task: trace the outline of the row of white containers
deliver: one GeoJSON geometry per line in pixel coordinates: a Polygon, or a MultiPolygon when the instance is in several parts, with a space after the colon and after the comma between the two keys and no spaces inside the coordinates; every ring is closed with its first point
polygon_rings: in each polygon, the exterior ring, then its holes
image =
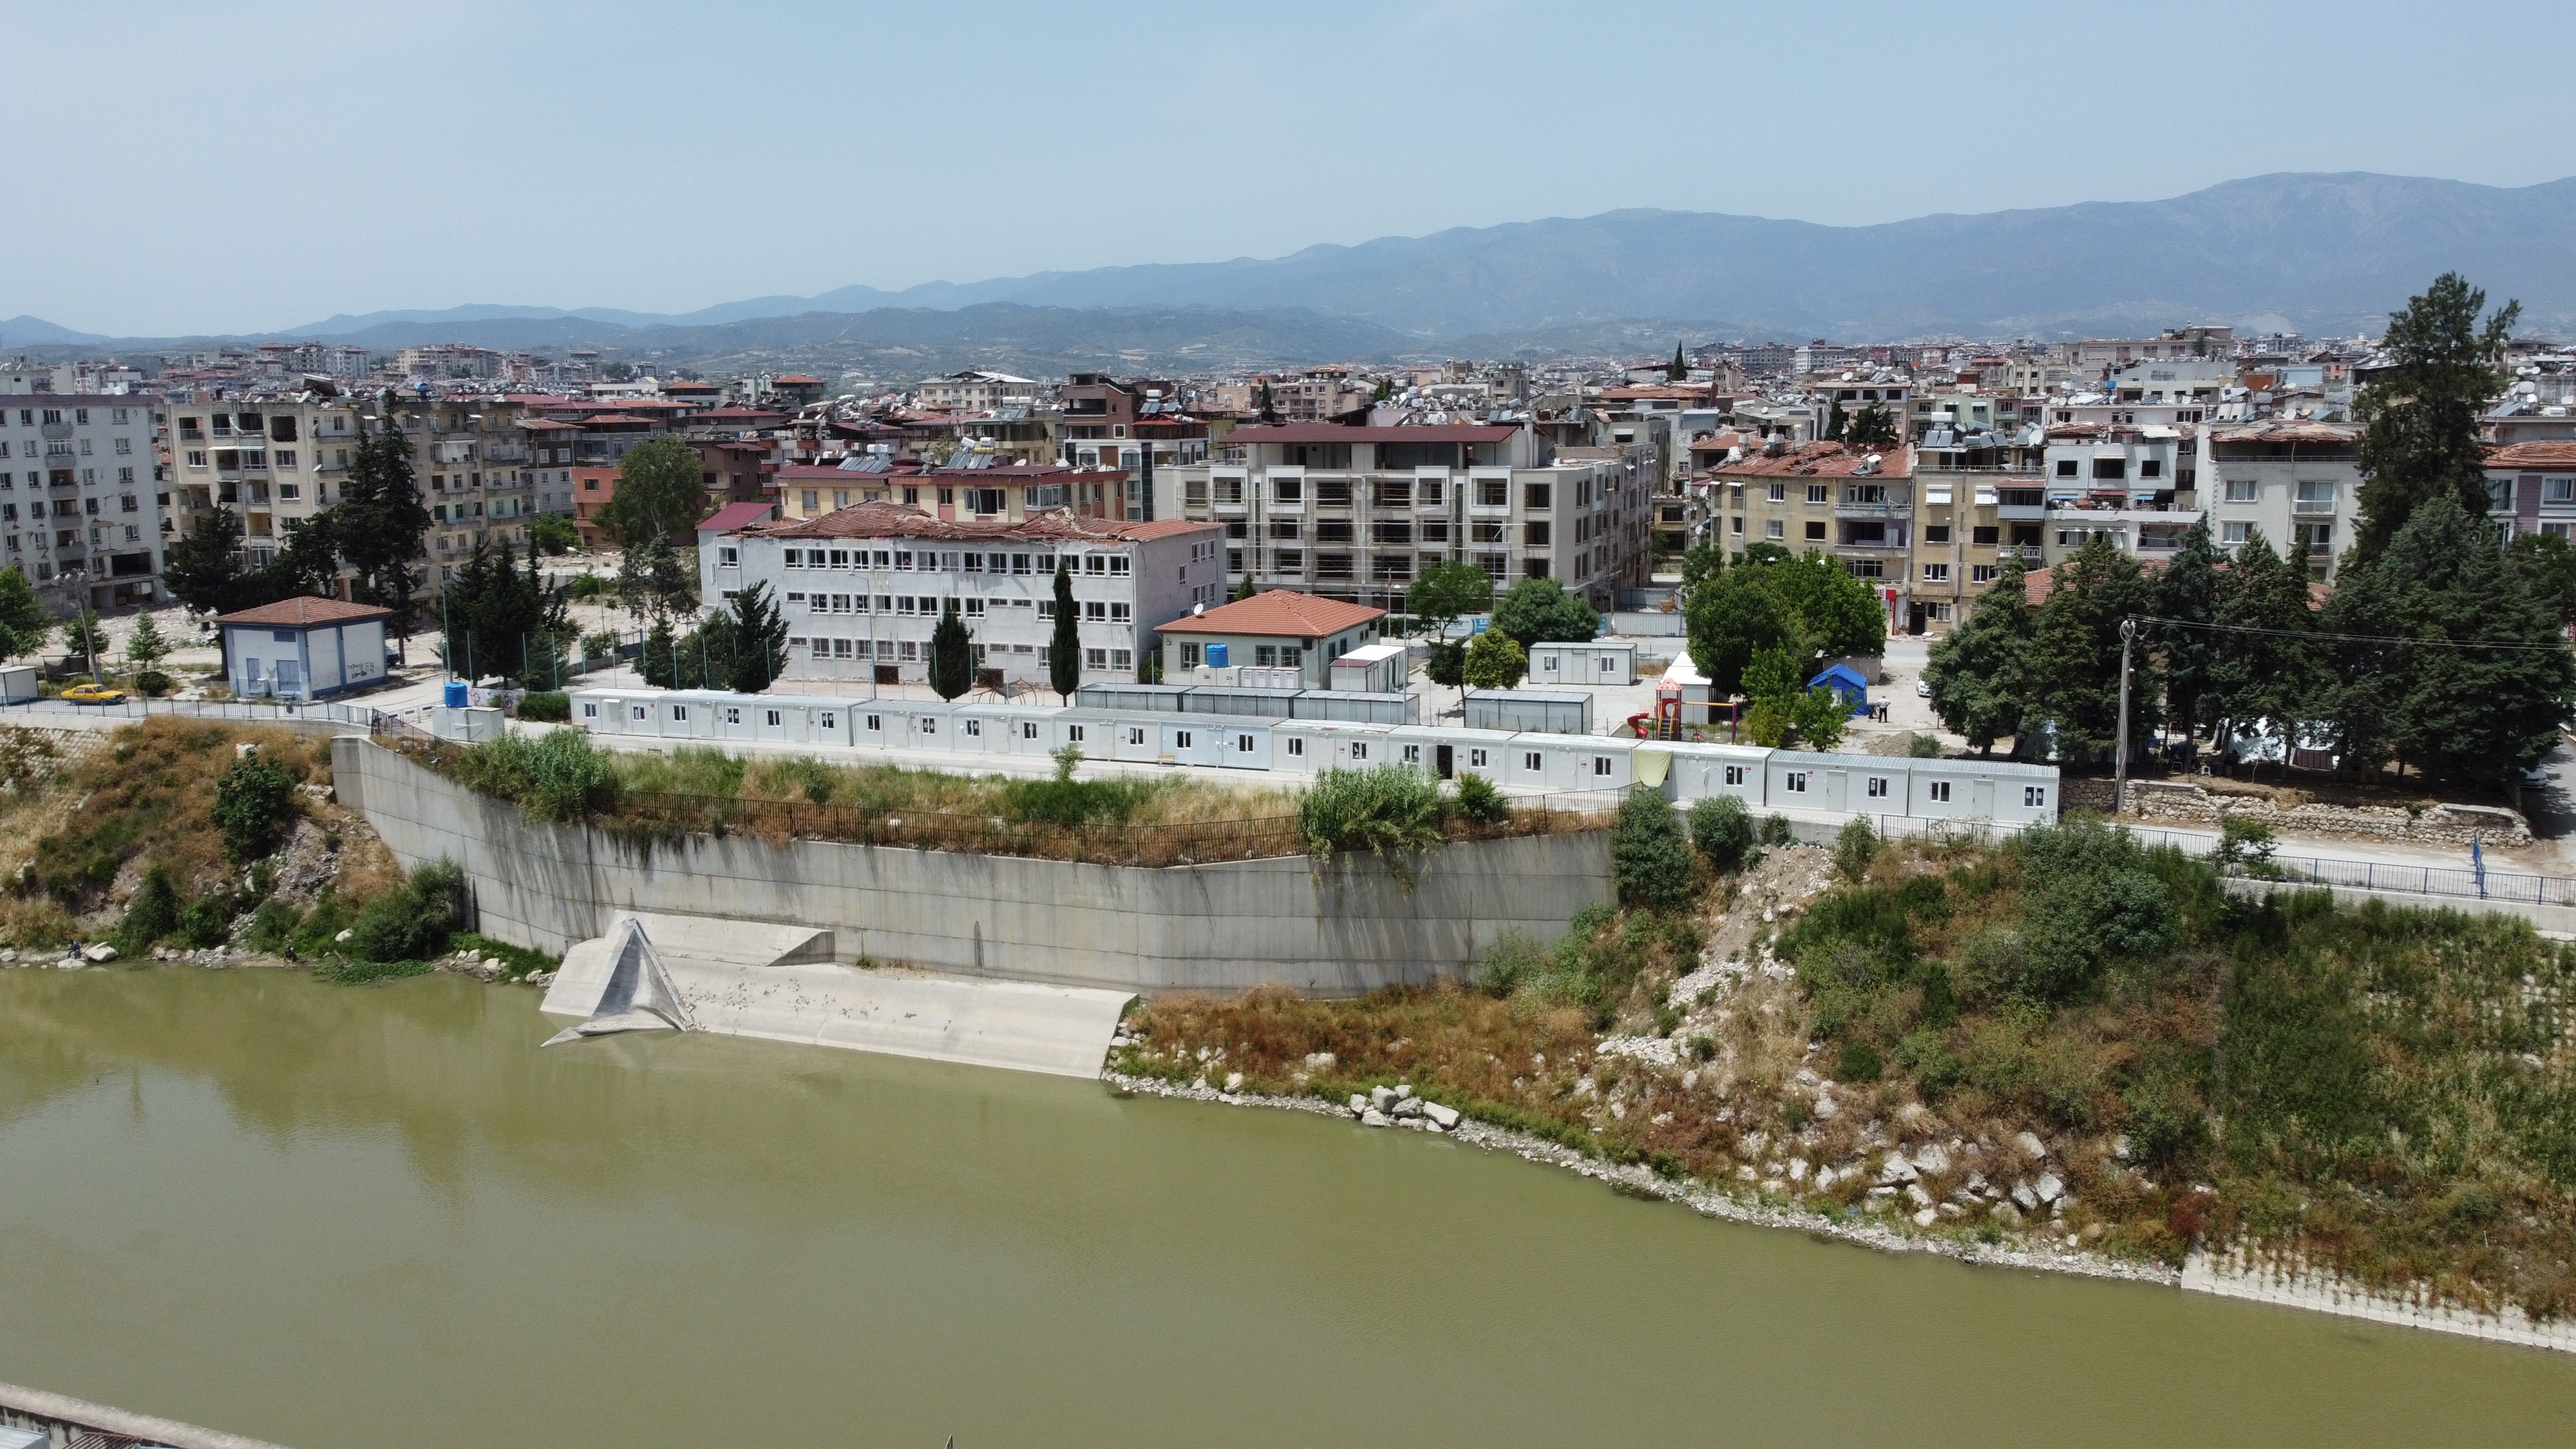
{"type": "Polygon", "coordinates": [[[2055,819],[2059,773],[2054,767],[1969,759],[1931,760],[1542,733],[1505,733],[1454,727],[1126,712],[1096,708],[645,689],[589,689],[571,693],[573,723],[597,734],[697,743],[848,747],[947,755],[1016,755],[1040,760],[1069,743],[1093,759],[1210,766],[1303,777],[1328,769],[1402,763],[1445,778],[1474,773],[1516,793],[1614,791],[1639,783],[1681,802],[1732,794],[1762,809],[1800,809],[2018,825],[2055,819]]]}

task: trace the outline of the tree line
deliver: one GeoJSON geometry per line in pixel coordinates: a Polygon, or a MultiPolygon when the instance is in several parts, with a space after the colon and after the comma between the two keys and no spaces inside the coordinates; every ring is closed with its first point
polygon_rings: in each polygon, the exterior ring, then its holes
{"type": "Polygon", "coordinates": [[[2097,538],[2053,570],[2048,594],[2033,604],[2020,563],[2007,559],[1970,617],[1933,647],[1926,677],[1935,714],[1982,753],[2009,738],[2015,756],[2085,762],[2109,759],[2118,736],[2122,622],[2134,625],[2128,724],[2134,749],[2158,727],[2183,740],[2258,730],[2286,751],[2315,740],[2354,771],[2408,770],[2434,781],[2497,785],[2549,753],[2576,703],[2576,665],[2566,635],[2576,623],[2576,549],[2545,533],[2504,540],[2490,509],[2478,415],[2504,385],[2503,347],[2519,307],[2509,303],[2481,321],[2485,295],[2449,273],[2392,318],[2384,359],[2359,398],[2362,524],[2330,591],[2312,582],[2303,551],[2281,552],[2256,528],[2230,549],[2215,542],[2205,517],[2190,529],[2169,565],[2156,573],[2097,538]]]}

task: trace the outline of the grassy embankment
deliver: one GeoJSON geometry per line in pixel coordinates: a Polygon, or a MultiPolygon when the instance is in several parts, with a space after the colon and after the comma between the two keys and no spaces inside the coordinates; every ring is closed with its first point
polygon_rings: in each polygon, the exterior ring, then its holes
{"type": "Polygon", "coordinates": [[[1592,827],[1596,818],[1567,812],[1509,811],[1486,781],[1462,780],[1448,790],[1403,767],[1326,772],[1305,789],[1245,788],[1195,775],[1075,779],[1080,753],[1061,751],[1051,779],[959,774],[890,764],[835,764],[811,757],[746,757],[707,747],[682,747],[667,755],[604,750],[574,731],[556,731],[536,739],[516,734],[465,748],[408,742],[402,752],[484,794],[516,803],[542,819],[594,822],[619,835],[645,841],[734,833],[1140,864],[1343,851],[1376,853],[1403,870],[1412,851],[1450,839],[1592,827]]]}
{"type": "MultiPolygon", "coordinates": [[[[105,941],[132,959],[163,945],[192,949],[232,946],[306,962],[345,982],[416,973],[455,944],[499,946],[455,934],[462,882],[453,868],[431,867],[407,877],[362,821],[327,797],[330,777],[329,741],[288,731],[161,717],[63,746],[25,730],[0,732],[0,758],[11,787],[0,798],[0,866],[13,886],[0,900],[0,942],[25,952],[105,941]]],[[[538,968],[545,959],[529,953],[525,963],[505,950],[515,973],[538,968]]]]}
{"type": "Polygon", "coordinates": [[[1327,1098],[1399,1080],[1471,1114],[1681,1179],[1925,1234],[2089,1246],[2120,1257],[2176,1264],[2193,1244],[2261,1243],[2384,1288],[2424,1288],[2477,1308],[2513,1303],[2544,1319],[2576,1309],[2576,953],[2509,917],[2341,908],[2317,893],[2257,906],[2227,898],[2205,864],[2081,821],[1994,847],[1967,843],[1775,850],[1733,874],[1701,868],[1699,896],[1686,910],[1596,913],[1549,949],[1508,941],[1489,956],[1481,983],[1320,1002],[1270,990],[1239,999],[1166,998],[1139,1009],[1115,1068],[1176,1081],[1244,1073],[1247,1089],[1327,1098]],[[2046,1175],[2063,1190],[2059,1204],[2014,1198],[2046,1175]]]}

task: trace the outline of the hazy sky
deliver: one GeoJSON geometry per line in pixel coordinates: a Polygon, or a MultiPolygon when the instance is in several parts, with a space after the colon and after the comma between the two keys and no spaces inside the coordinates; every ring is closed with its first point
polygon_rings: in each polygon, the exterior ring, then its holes
{"type": "Polygon", "coordinates": [[[2520,186],[2576,173],[2576,129],[2563,124],[2576,5],[2383,3],[2103,6],[1886,3],[1630,6],[1509,3],[1194,5],[484,3],[243,5],[0,1],[0,48],[18,157],[0,206],[11,222],[0,311],[118,335],[283,329],[337,313],[482,302],[678,311],[742,297],[1141,262],[1280,255],[1307,245],[1633,207],[1726,211],[1836,223],[2170,195],[2266,171],[2372,170],[2520,186]]]}

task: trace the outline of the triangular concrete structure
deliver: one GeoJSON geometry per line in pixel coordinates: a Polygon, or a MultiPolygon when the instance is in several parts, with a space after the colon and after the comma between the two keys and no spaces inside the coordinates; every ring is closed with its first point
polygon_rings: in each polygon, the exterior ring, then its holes
{"type": "Polygon", "coordinates": [[[564,1030],[543,1044],[548,1046],[581,1038],[641,1030],[693,1030],[696,1026],[677,988],[655,952],[640,920],[628,917],[611,943],[612,965],[592,1016],[578,1025],[564,1030]]]}

